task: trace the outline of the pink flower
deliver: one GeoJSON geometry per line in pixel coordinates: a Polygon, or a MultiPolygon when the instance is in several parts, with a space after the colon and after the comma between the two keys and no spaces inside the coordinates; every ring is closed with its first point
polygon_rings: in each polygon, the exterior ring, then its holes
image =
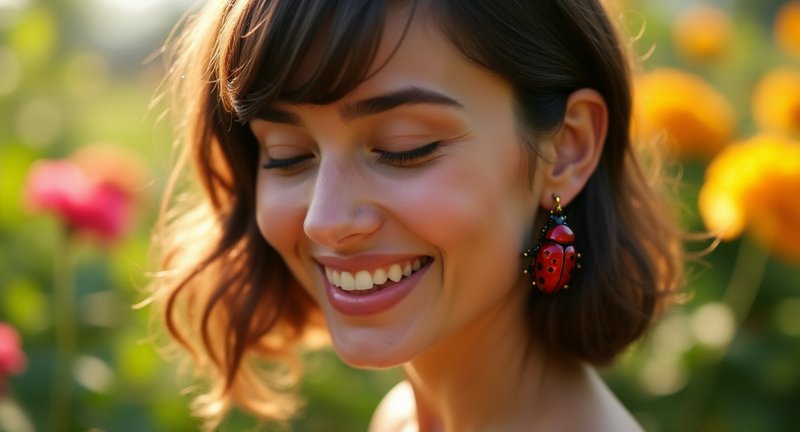
{"type": "Polygon", "coordinates": [[[43,160],[34,164],[30,169],[25,192],[29,207],[34,211],[53,213],[59,217],[74,231],[96,235],[104,240],[109,241],[119,238],[126,230],[130,223],[131,197],[118,186],[107,181],[100,181],[90,178],[78,163],[70,160],[43,160]]]}
{"type": "Polygon", "coordinates": [[[18,333],[14,327],[5,323],[0,323],[0,393],[4,392],[6,376],[21,373],[26,368],[27,360],[24,353],[21,348],[20,338],[18,333]]]}

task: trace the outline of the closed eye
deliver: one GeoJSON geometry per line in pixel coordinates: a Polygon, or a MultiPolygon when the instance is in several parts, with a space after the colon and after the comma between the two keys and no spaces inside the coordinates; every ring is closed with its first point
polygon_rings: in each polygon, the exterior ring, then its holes
{"type": "Polygon", "coordinates": [[[391,152],[379,150],[374,150],[378,155],[377,160],[379,162],[401,167],[408,166],[412,166],[419,163],[424,162],[426,158],[434,153],[439,147],[442,141],[436,141],[411,150],[399,152],[391,152]]]}
{"type": "Polygon", "coordinates": [[[288,170],[297,167],[304,162],[314,157],[314,155],[310,154],[306,154],[287,158],[270,158],[263,166],[264,169],[271,170],[288,170]]]}

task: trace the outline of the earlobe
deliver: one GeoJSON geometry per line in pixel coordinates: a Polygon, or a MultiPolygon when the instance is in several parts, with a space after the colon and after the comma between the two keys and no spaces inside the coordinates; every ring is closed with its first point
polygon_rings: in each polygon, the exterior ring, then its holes
{"type": "Polygon", "coordinates": [[[553,138],[552,146],[555,152],[555,161],[545,177],[544,188],[540,204],[547,209],[552,205],[552,194],[559,194],[564,204],[568,204],[582,189],[596,168],[602,153],[608,126],[608,108],[602,96],[594,89],[584,88],[573,92],[568,98],[562,126],[553,138]]]}

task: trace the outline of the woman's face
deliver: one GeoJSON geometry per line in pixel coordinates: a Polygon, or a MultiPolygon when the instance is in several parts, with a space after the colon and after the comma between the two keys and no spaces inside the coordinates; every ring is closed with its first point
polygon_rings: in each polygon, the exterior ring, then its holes
{"type": "MultiPolygon", "coordinates": [[[[528,246],[540,192],[538,176],[530,186],[526,151],[516,130],[511,88],[505,81],[467,61],[430,23],[414,21],[396,53],[381,70],[339,101],[325,106],[280,104],[250,125],[262,148],[257,193],[257,222],[264,237],[281,255],[292,272],[324,312],[336,351],[348,364],[365,367],[388,367],[406,362],[494,310],[514,304],[524,289],[520,252],[528,246]]],[[[391,11],[376,63],[381,64],[394,49],[407,19],[406,11],[391,11]]]]}

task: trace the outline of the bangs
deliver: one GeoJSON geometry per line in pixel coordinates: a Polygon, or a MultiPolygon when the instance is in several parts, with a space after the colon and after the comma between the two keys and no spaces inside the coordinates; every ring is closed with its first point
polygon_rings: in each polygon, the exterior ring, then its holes
{"type": "Polygon", "coordinates": [[[378,49],[383,31],[388,0],[271,0],[267,1],[241,1],[233,3],[224,19],[217,42],[216,71],[220,101],[225,109],[233,114],[238,121],[245,122],[257,116],[265,107],[276,102],[326,104],[336,101],[352,90],[367,78],[378,49]]]}

